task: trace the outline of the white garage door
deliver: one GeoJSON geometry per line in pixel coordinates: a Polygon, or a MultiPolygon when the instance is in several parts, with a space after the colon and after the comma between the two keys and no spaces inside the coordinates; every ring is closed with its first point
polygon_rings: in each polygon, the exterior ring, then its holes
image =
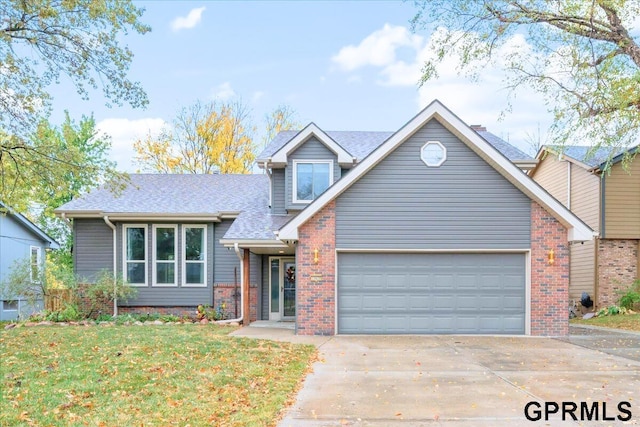
{"type": "Polygon", "coordinates": [[[408,253],[341,253],[338,257],[338,332],[344,334],[521,334],[525,333],[526,289],[525,253],[478,254],[472,253],[442,254],[408,253]]]}

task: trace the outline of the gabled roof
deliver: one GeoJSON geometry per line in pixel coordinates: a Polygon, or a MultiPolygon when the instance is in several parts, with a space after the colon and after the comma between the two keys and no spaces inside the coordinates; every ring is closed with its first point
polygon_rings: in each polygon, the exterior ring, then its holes
{"type": "Polygon", "coordinates": [[[570,160],[586,169],[591,170],[596,168],[603,164],[610,155],[611,149],[602,147],[594,150],[594,148],[590,146],[569,146],[561,147],[553,145],[546,145],[541,147],[536,156],[537,160],[542,160],[545,156],[550,154],[561,157],[565,157],[570,160]]]}
{"type": "Polygon", "coordinates": [[[521,191],[556,217],[568,230],[569,241],[587,241],[592,239],[594,235],[592,230],[563,205],[550,195],[540,186],[527,176],[493,146],[467,125],[441,103],[435,100],[419,113],[359,164],[348,174],[337,182],[310,204],[297,216],[280,229],[277,236],[282,240],[298,240],[298,227],[305,223],[323,207],[338,196],[375,166],[390,153],[409,138],[426,123],[433,119],[437,120],[521,191]]]}
{"type": "Polygon", "coordinates": [[[511,161],[515,163],[535,163],[535,159],[509,143],[505,141],[501,138],[485,130],[478,130],[471,128],[511,161]]]}
{"type": "Polygon", "coordinates": [[[23,215],[17,212],[10,207],[0,201],[0,207],[2,211],[6,211],[8,216],[9,214],[12,217],[25,228],[40,238],[49,248],[54,249],[59,249],[60,245],[51,237],[28,219],[23,215]]]}
{"type": "MultiPolygon", "coordinates": [[[[367,156],[385,140],[393,134],[393,132],[379,131],[325,131],[327,135],[359,160],[367,156]]],[[[265,161],[281,148],[300,132],[296,130],[280,131],[273,140],[267,145],[263,151],[257,158],[257,162],[265,161]]]]}
{"type": "MultiPolygon", "coordinates": [[[[636,145],[636,146],[630,148],[618,154],[611,159],[611,165],[615,164],[621,161],[622,161],[626,154],[627,155],[632,155],[638,153],[640,153],[640,145],[636,145]]],[[[598,166],[598,169],[603,169],[606,165],[607,163],[605,158],[598,166]]]]}
{"type": "Polygon", "coordinates": [[[286,164],[288,155],[295,150],[305,142],[312,137],[316,138],[330,150],[336,154],[339,164],[350,165],[354,163],[356,159],[354,155],[350,153],[333,139],[326,133],[313,123],[309,124],[292,138],[285,143],[266,158],[261,155],[257,162],[267,162],[275,164],[286,164]]]}
{"type": "Polygon", "coordinates": [[[268,205],[269,181],[267,175],[213,174],[131,174],[129,184],[118,194],[108,187],[101,187],[56,209],[55,213],[69,217],[88,217],[101,218],[106,215],[113,219],[138,218],[180,218],[218,220],[224,217],[235,217],[241,212],[254,210],[260,204],[268,205]]]}
{"type": "MultiPolygon", "coordinates": [[[[385,141],[394,134],[394,132],[382,131],[326,131],[325,133],[334,141],[355,157],[359,161],[365,158],[385,141]]],[[[509,159],[520,167],[526,165],[535,163],[537,160],[492,133],[485,130],[474,130],[509,159]]],[[[257,163],[262,163],[266,161],[270,158],[297,135],[300,131],[281,131],[256,159],[257,163]]]]}

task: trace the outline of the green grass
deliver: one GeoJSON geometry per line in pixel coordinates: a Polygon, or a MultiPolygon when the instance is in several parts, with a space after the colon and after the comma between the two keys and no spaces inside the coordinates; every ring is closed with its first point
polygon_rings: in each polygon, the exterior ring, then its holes
{"type": "Polygon", "coordinates": [[[188,325],[161,326],[25,327],[0,331],[0,376],[2,396],[0,403],[0,425],[49,426],[187,426],[217,425],[222,426],[273,426],[283,410],[291,401],[315,354],[314,347],[231,337],[226,335],[234,329],[227,327],[188,325]]]}
{"type": "Polygon", "coordinates": [[[572,319],[570,323],[605,327],[635,331],[640,331],[640,314],[633,314],[631,315],[616,315],[595,317],[587,320],[581,319],[572,319]]]}

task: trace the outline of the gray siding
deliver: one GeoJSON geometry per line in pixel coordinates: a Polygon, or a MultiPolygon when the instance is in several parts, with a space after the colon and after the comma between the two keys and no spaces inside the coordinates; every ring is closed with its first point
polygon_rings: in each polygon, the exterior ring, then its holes
{"type": "MultiPolygon", "coordinates": [[[[144,224],[147,229],[147,287],[137,287],[138,293],[135,299],[122,304],[130,306],[192,306],[200,304],[213,304],[213,286],[212,288],[214,270],[213,266],[215,257],[217,255],[214,243],[214,223],[207,224],[207,287],[182,287],[182,228],[190,224],[178,224],[177,234],[177,280],[178,286],[166,287],[152,286],[153,276],[153,265],[151,261],[153,252],[152,225],[161,223],[148,223],[144,224]]],[[[123,274],[123,225],[129,223],[117,223],[117,267],[119,274],[123,274]]],[[[195,223],[200,226],[203,223],[195,223]]],[[[141,224],[137,222],[132,224],[141,224]]]]}
{"type": "MultiPolygon", "coordinates": [[[[32,246],[40,248],[40,254],[43,265],[46,257],[45,251],[47,246],[39,237],[11,214],[7,213],[0,213],[0,284],[7,279],[16,263],[29,262],[32,246]]],[[[18,295],[2,294],[2,286],[0,286],[0,321],[20,319],[24,319],[36,312],[44,309],[42,300],[38,300],[32,305],[26,300],[18,295]]]]}
{"type": "Polygon", "coordinates": [[[333,182],[336,182],[340,177],[341,169],[337,162],[337,156],[323,144],[315,138],[310,138],[294,151],[288,155],[288,163],[285,172],[285,205],[287,210],[300,210],[307,206],[307,204],[292,204],[293,196],[293,160],[333,160],[333,182]]]}
{"type": "Polygon", "coordinates": [[[73,250],[74,268],[75,274],[79,277],[81,281],[93,282],[101,270],[113,271],[113,230],[101,219],[74,219],[73,223],[74,227],[74,245],[73,250]]]}
{"type": "Polygon", "coordinates": [[[417,249],[524,249],[530,247],[530,200],[436,120],[432,120],[337,198],[336,211],[336,243],[338,248],[417,249]],[[447,148],[447,160],[439,167],[427,167],[420,158],[420,150],[427,140],[439,140],[447,148]]]}
{"type": "Polygon", "coordinates": [[[239,260],[234,250],[232,249],[225,248],[219,244],[219,242],[227,231],[233,222],[233,220],[223,220],[222,222],[216,223],[215,230],[215,242],[217,251],[216,252],[214,276],[214,282],[219,283],[234,284],[236,280],[239,285],[240,283],[241,273],[239,260]]]}
{"type": "Polygon", "coordinates": [[[286,214],[285,203],[285,168],[279,169],[272,169],[272,175],[271,180],[272,190],[271,213],[279,215],[286,214]]]}

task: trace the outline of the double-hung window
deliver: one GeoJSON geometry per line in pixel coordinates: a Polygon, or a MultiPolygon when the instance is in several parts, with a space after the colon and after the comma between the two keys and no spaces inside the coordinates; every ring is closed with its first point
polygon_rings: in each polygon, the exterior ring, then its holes
{"type": "Polygon", "coordinates": [[[206,246],[207,238],[205,225],[183,225],[182,252],[183,261],[182,272],[182,284],[185,286],[206,286],[206,246]]]}
{"type": "Polygon", "coordinates": [[[153,225],[153,286],[177,286],[177,264],[176,256],[177,244],[177,225],[153,225]]]}
{"type": "Polygon", "coordinates": [[[36,283],[40,281],[41,263],[41,248],[37,246],[30,246],[30,278],[32,282],[36,283]]]}
{"type": "Polygon", "coordinates": [[[333,182],[333,161],[294,161],[293,164],[294,173],[293,180],[293,203],[308,203],[312,201],[324,192],[333,182]]]}
{"type": "Polygon", "coordinates": [[[146,225],[124,225],[125,255],[124,280],[131,285],[138,286],[147,286],[147,229],[146,225]]]}

